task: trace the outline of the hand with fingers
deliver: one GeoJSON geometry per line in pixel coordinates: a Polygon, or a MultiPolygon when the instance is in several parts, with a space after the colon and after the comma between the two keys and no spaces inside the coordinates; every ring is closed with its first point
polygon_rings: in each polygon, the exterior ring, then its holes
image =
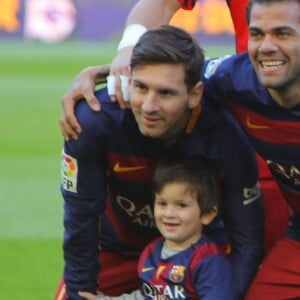
{"type": "Polygon", "coordinates": [[[67,141],[71,138],[77,140],[82,129],[76,118],[74,111],[74,107],[79,100],[85,99],[93,110],[98,111],[102,108],[94,93],[96,84],[107,82],[108,93],[112,102],[117,101],[122,109],[130,108],[128,88],[130,73],[130,61],[133,48],[140,36],[147,31],[146,27],[138,24],[133,24],[126,27],[122,38],[119,44],[117,56],[113,60],[111,67],[109,65],[94,67],[90,67],[83,69],[75,79],[70,89],[64,96],[62,100],[62,109],[59,121],[61,133],[67,141]]]}
{"type": "Polygon", "coordinates": [[[83,99],[87,101],[89,106],[95,111],[99,111],[101,107],[99,102],[95,96],[94,92],[96,84],[104,83],[106,82],[106,78],[108,74],[110,66],[108,65],[102,66],[90,67],[83,69],[75,79],[72,84],[70,88],[67,92],[63,97],[62,102],[62,108],[59,120],[60,129],[62,134],[67,141],[71,138],[77,140],[78,136],[81,132],[81,127],[74,113],[74,109],[77,102],[83,99]]]}
{"type": "Polygon", "coordinates": [[[101,292],[98,292],[97,295],[93,294],[89,292],[81,291],[78,293],[79,295],[87,300],[143,300],[144,298],[140,290],[135,290],[130,293],[129,294],[125,293],[119,296],[107,296],[101,292]]]}
{"type": "Polygon", "coordinates": [[[126,85],[130,76],[130,60],[132,53],[133,47],[127,47],[119,51],[117,55],[111,64],[110,73],[107,79],[108,87],[108,93],[110,97],[113,102],[117,101],[122,109],[128,108],[130,107],[129,102],[128,89],[127,91],[126,85]]]}

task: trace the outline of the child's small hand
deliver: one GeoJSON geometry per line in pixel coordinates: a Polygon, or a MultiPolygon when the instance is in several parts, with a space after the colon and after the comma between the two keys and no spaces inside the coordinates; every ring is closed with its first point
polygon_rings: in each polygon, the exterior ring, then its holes
{"type": "Polygon", "coordinates": [[[110,298],[106,296],[102,293],[101,292],[97,293],[97,295],[94,294],[89,292],[82,291],[78,293],[80,296],[88,300],[103,300],[108,299],[110,298]]]}

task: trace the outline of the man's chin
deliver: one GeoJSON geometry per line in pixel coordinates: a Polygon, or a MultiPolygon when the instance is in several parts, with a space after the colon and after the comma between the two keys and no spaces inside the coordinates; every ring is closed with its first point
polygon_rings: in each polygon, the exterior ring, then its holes
{"type": "Polygon", "coordinates": [[[143,135],[150,138],[154,138],[158,139],[162,138],[162,135],[157,133],[146,131],[142,132],[141,131],[142,135],[143,135]]]}
{"type": "Polygon", "coordinates": [[[158,138],[163,134],[160,131],[155,128],[151,128],[147,126],[139,126],[139,129],[142,135],[153,138],[158,138]]]}

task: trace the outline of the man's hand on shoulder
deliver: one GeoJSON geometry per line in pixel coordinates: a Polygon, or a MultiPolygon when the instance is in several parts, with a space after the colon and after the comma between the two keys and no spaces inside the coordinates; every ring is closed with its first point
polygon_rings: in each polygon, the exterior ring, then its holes
{"type": "Polygon", "coordinates": [[[74,112],[76,103],[81,100],[85,99],[92,110],[98,111],[102,108],[94,93],[96,84],[105,83],[107,75],[108,75],[110,66],[106,65],[104,66],[89,67],[82,70],[74,80],[70,88],[62,98],[62,107],[61,114],[59,120],[60,129],[62,134],[67,141],[71,138],[77,140],[79,135],[82,130],[80,125],[78,122],[74,112]]]}

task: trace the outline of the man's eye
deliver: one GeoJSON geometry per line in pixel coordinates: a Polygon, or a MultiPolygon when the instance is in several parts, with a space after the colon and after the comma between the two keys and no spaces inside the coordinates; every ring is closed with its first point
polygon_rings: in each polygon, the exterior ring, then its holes
{"type": "Polygon", "coordinates": [[[165,97],[169,97],[173,95],[175,93],[173,93],[169,90],[161,90],[160,93],[161,96],[165,97]]]}
{"type": "Polygon", "coordinates": [[[277,35],[280,37],[284,38],[290,36],[289,32],[285,31],[280,31],[280,33],[279,31],[277,35]]]}
{"type": "Polygon", "coordinates": [[[254,39],[257,39],[261,37],[262,35],[260,32],[256,31],[250,31],[249,36],[254,39]]]}
{"type": "Polygon", "coordinates": [[[146,88],[143,84],[139,83],[135,83],[134,86],[135,89],[144,90],[146,88]]]}

